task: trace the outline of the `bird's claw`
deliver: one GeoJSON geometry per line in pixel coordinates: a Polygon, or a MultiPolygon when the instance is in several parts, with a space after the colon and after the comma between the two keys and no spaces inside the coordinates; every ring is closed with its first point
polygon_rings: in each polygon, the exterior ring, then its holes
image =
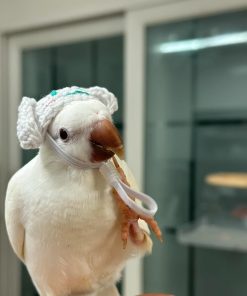
{"type": "MultiPolygon", "coordinates": [[[[137,214],[122,201],[115,189],[113,189],[113,193],[116,198],[119,208],[123,218],[122,223],[121,236],[123,243],[123,248],[126,248],[129,235],[130,235],[133,242],[137,244],[141,244],[145,239],[145,235],[144,231],[139,228],[138,223],[138,219],[144,220],[150,227],[160,241],[163,241],[162,234],[157,222],[151,217],[142,216],[137,214]]],[[[129,184],[123,170],[118,163],[115,157],[113,157],[113,161],[122,181],[129,186],[129,184]]]]}

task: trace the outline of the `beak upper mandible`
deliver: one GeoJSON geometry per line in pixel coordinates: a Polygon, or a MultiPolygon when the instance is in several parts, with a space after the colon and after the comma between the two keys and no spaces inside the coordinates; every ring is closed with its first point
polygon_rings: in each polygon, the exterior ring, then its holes
{"type": "Polygon", "coordinates": [[[96,122],[93,126],[90,135],[89,139],[91,143],[92,149],[91,162],[97,162],[104,161],[110,158],[116,153],[121,159],[123,156],[123,145],[118,131],[114,124],[110,121],[106,119],[96,122]]]}

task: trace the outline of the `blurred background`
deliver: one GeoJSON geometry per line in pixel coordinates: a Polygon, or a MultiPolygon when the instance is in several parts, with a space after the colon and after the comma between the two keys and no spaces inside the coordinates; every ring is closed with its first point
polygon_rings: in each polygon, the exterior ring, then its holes
{"type": "Polygon", "coordinates": [[[126,270],[119,286],[123,296],[131,296],[142,291],[149,292],[168,292],[178,296],[242,296],[247,295],[247,66],[247,0],[172,0],[92,1],[63,1],[53,0],[36,2],[25,0],[19,2],[0,0],[0,160],[0,190],[1,194],[0,213],[0,295],[11,296],[37,296],[24,266],[20,266],[11,250],[5,233],[4,216],[4,201],[7,182],[10,176],[35,155],[38,151],[21,151],[17,142],[15,129],[17,107],[23,95],[39,99],[54,89],[75,85],[86,87],[97,85],[106,87],[118,97],[119,109],[114,119],[125,141],[128,162],[143,189],[157,200],[159,207],[157,219],[165,235],[165,243],[161,244],[154,238],[153,254],[142,261],[132,261],[126,270]]]}

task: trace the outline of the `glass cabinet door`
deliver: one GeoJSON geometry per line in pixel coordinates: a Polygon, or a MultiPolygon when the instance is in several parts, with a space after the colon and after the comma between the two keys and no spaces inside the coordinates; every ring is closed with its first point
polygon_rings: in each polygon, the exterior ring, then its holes
{"type": "Polygon", "coordinates": [[[190,174],[191,160],[191,136],[192,130],[191,126],[192,114],[191,106],[192,102],[192,95],[193,65],[191,59],[191,55],[187,53],[182,55],[178,54],[168,55],[162,54],[160,50],[163,43],[177,40],[190,38],[193,28],[193,22],[186,22],[182,24],[178,23],[147,28],[147,54],[146,125],[146,156],[145,160],[146,170],[145,183],[148,194],[155,197],[160,207],[156,217],[164,233],[165,243],[154,242],[153,255],[145,259],[144,292],[165,292],[180,296],[188,295],[188,267],[189,253],[188,248],[178,244],[176,240],[176,228],[188,221],[189,217],[190,174]]]}
{"type": "Polygon", "coordinates": [[[195,108],[198,115],[212,116],[227,118],[246,118],[247,101],[245,95],[247,91],[246,78],[247,80],[247,62],[246,57],[247,33],[246,12],[238,12],[240,13],[222,15],[215,17],[211,17],[198,21],[195,29],[196,39],[204,43],[204,49],[196,51],[196,71],[197,75],[195,108]]]}
{"type": "Polygon", "coordinates": [[[157,219],[164,233],[165,241],[163,245],[155,241],[153,255],[145,259],[144,268],[144,292],[165,292],[180,296],[218,296],[247,295],[247,285],[242,274],[247,274],[247,233],[246,229],[247,205],[247,160],[246,156],[247,134],[247,54],[247,11],[151,26],[146,29],[146,74],[145,179],[146,191],[157,199],[159,207],[157,219]],[[234,184],[208,184],[208,176],[223,173],[223,178],[232,173],[246,178],[246,188],[236,188],[234,184]],[[203,228],[196,227],[203,222],[203,228]],[[205,220],[208,224],[205,228],[205,220]]]}
{"type": "MultiPolygon", "coordinates": [[[[51,90],[75,85],[85,87],[97,85],[107,88],[117,96],[119,103],[119,110],[114,120],[122,132],[123,126],[123,36],[119,36],[109,37],[63,45],[60,45],[39,49],[24,50],[22,54],[22,94],[26,96],[33,97],[39,99],[48,94],[51,90]]],[[[38,295],[35,291],[28,274],[23,265],[22,272],[22,296],[33,296],[38,295]]],[[[28,151],[22,150],[22,163],[23,165],[36,155],[37,151],[28,151]]]]}

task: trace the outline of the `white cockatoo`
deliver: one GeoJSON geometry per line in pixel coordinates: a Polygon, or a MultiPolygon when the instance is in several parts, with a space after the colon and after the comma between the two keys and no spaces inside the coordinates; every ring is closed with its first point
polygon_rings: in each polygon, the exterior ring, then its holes
{"type": "MultiPolygon", "coordinates": [[[[14,251],[26,266],[38,293],[42,296],[70,296],[74,295],[107,296],[119,295],[115,286],[128,259],[134,256],[141,256],[151,251],[152,242],[148,234],[148,228],[144,221],[140,220],[138,225],[134,223],[126,248],[124,250],[121,235],[121,216],[110,186],[101,174],[95,165],[112,157],[114,153],[122,149],[122,145],[116,129],[112,122],[112,114],[117,108],[117,101],[113,94],[103,88],[95,87],[86,89],[74,87],[54,91],[39,101],[24,97],[20,106],[17,127],[17,133],[21,146],[26,149],[39,148],[39,154],[18,171],[10,180],[7,191],[5,216],[8,235],[14,251]],[[69,164],[58,154],[47,138],[48,134],[66,153],[85,164],[85,168],[81,169],[69,164]]],[[[130,183],[133,183],[125,163],[119,160],[122,167],[130,183]]]]}

